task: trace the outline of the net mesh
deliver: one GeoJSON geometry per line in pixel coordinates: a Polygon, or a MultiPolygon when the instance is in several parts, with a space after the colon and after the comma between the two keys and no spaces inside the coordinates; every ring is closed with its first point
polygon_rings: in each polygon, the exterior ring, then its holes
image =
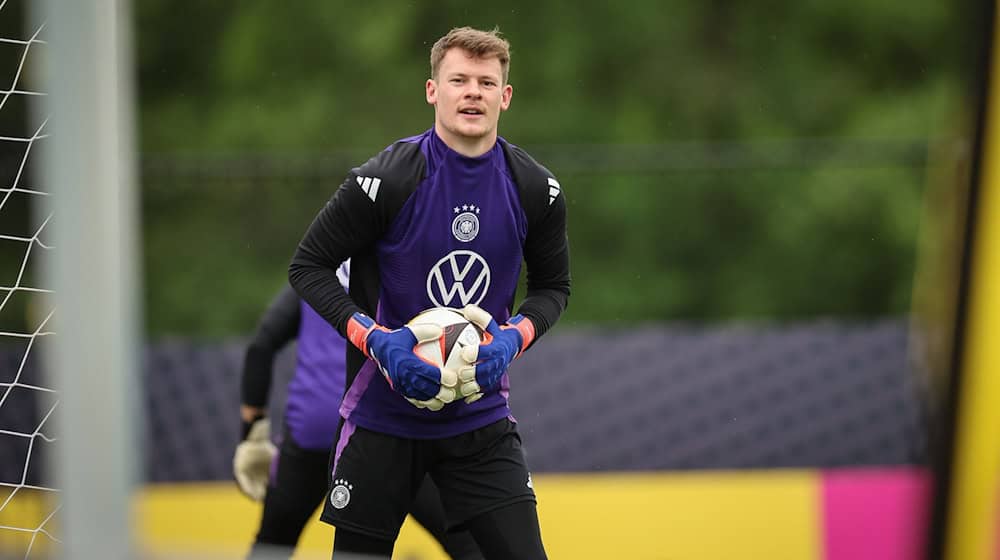
{"type": "Polygon", "coordinates": [[[0,365],[0,454],[8,459],[0,470],[0,557],[43,557],[57,540],[54,519],[59,507],[59,490],[48,481],[45,472],[45,459],[56,439],[53,433],[53,418],[58,406],[58,395],[40,375],[39,360],[45,340],[53,334],[49,327],[53,312],[39,269],[42,255],[53,248],[46,240],[46,230],[53,216],[36,211],[48,193],[35,182],[32,173],[33,163],[46,136],[46,119],[32,122],[31,102],[44,94],[30,86],[40,52],[46,46],[44,25],[25,27],[24,3],[1,0],[0,5],[0,93],[0,171],[0,344],[7,357],[0,365]]]}

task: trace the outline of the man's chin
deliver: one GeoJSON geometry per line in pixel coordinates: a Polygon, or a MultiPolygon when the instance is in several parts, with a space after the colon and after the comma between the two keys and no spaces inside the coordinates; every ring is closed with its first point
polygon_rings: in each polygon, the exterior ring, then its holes
{"type": "Polygon", "coordinates": [[[481,139],[489,135],[490,129],[478,126],[470,127],[469,125],[464,127],[457,127],[456,132],[458,135],[468,139],[474,139],[476,140],[481,139]]]}

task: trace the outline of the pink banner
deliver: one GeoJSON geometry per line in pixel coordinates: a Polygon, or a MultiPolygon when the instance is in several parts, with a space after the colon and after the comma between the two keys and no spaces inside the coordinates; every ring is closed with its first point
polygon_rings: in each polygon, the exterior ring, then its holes
{"type": "Polygon", "coordinates": [[[922,468],[842,469],[823,471],[822,502],[824,521],[824,560],[923,560],[925,556],[927,526],[931,492],[930,476],[922,468]]]}

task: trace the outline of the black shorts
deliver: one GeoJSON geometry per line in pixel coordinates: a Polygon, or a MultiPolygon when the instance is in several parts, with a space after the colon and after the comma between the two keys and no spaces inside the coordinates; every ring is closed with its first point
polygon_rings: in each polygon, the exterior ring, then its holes
{"type": "Polygon", "coordinates": [[[370,431],[347,422],[342,423],[333,467],[331,488],[324,503],[321,520],[338,527],[377,538],[394,541],[424,476],[429,475],[438,487],[450,530],[458,529],[467,521],[492,510],[522,501],[536,501],[516,425],[506,418],[482,428],[450,438],[427,440],[406,439],[370,431]]]}

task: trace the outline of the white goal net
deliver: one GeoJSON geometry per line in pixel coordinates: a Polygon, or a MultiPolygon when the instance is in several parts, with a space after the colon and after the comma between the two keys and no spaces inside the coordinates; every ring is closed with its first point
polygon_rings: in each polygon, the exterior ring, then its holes
{"type": "Polygon", "coordinates": [[[44,286],[40,269],[42,254],[51,249],[46,230],[51,218],[39,210],[48,194],[32,173],[32,163],[46,137],[45,121],[34,123],[29,106],[43,94],[32,88],[32,73],[46,44],[44,25],[28,26],[22,5],[8,0],[0,0],[0,19],[3,23],[0,39],[0,147],[0,557],[25,558],[46,555],[57,541],[54,519],[60,503],[59,492],[44,473],[45,460],[54,441],[53,417],[58,405],[58,395],[41,376],[39,362],[45,340],[52,335],[49,322],[52,314],[50,291],[44,286]]]}
{"type": "Polygon", "coordinates": [[[68,558],[83,560],[132,557],[130,498],[135,479],[136,443],[130,436],[137,416],[134,403],[138,343],[134,281],[136,201],[133,196],[134,181],[127,1],[0,0],[0,558],[68,558]]]}

